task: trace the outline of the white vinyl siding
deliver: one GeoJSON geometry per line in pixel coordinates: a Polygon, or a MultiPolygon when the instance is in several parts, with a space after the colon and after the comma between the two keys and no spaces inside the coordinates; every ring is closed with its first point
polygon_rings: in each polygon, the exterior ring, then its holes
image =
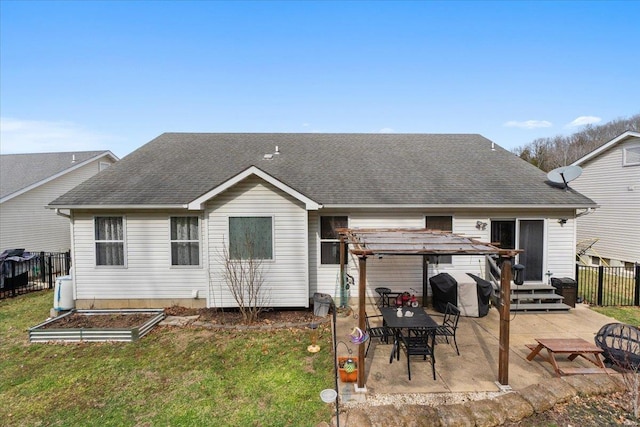
{"type": "MultiPolygon", "coordinates": [[[[200,219],[202,265],[186,269],[172,267],[168,225],[170,216],[183,216],[184,212],[156,212],[130,211],[99,212],[105,216],[126,216],[126,232],[127,268],[108,269],[95,267],[93,217],[99,215],[94,211],[73,211],[74,279],[77,298],[87,301],[105,299],[140,300],[167,300],[167,306],[174,300],[192,298],[194,291],[207,298],[207,305],[213,307],[232,307],[237,306],[222,279],[223,244],[228,244],[228,219],[233,216],[267,216],[273,218],[274,260],[264,260],[266,283],[270,298],[269,306],[278,307],[306,307],[315,292],[326,293],[339,298],[339,265],[320,265],[319,211],[306,211],[303,204],[260,179],[250,178],[229,189],[208,203],[200,219]]],[[[483,230],[475,227],[478,221],[489,223],[491,218],[545,218],[545,271],[549,270],[557,277],[574,277],[575,241],[574,214],[571,210],[557,211],[530,209],[526,211],[470,210],[434,212],[417,209],[401,211],[362,209],[349,212],[322,211],[322,215],[347,215],[352,228],[424,228],[424,215],[453,215],[453,232],[486,242],[490,241],[490,226],[483,230]],[[567,223],[561,227],[557,221],[567,217],[567,223]]],[[[386,256],[381,259],[372,256],[367,259],[367,295],[373,302],[376,296],[374,287],[384,286],[399,292],[413,288],[422,296],[422,256],[386,256]]],[[[454,256],[451,265],[441,266],[429,265],[429,277],[444,271],[468,272],[485,277],[485,256],[454,256]]],[[[351,299],[357,297],[358,277],[358,259],[349,254],[348,273],[355,277],[355,287],[350,290],[351,299]]]]}
{"type": "Polygon", "coordinates": [[[640,166],[623,166],[623,150],[630,146],[638,146],[638,137],[629,141],[617,145],[590,161],[582,165],[583,171],[582,175],[571,183],[571,187],[589,197],[600,206],[593,212],[578,218],[578,228],[577,237],[578,241],[589,239],[599,239],[593,247],[602,258],[631,262],[640,262],[640,222],[639,218],[640,206],[640,166]]]}
{"type": "Polygon", "coordinates": [[[217,307],[232,307],[237,305],[223,279],[224,247],[228,250],[229,238],[229,217],[269,217],[273,219],[273,259],[263,260],[262,263],[265,280],[263,287],[265,291],[264,297],[268,300],[268,306],[277,307],[305,307],[309,305],[309,293],[307,227],[307,212],[303,204],[275,187],[256,177],[250,177],[221,194],[206,205],[209,231],[208,243],[210,250],[209,259],[211,283],[210,305],[217,307]]]}
{"type": "Polygon", "coordinates": [[[23,248],[29,251],[64,252],[71,248],[70,229],[69,219],[56,214],[54,210],[44,208],[52,201],[99,172],[99,161],[94,161],[0,204],[0,250],[12,248],[23,248]]]}
{"type": "MultiPolygon", "coordinates": [[[[94,257],[94,231],[93,224],[94,212],[76,212],[73,217],[74,241],[74,279],[77,299],[91,300],[98,299],[192,299],[193,290],[198,290],[202,295],[206,295],[207,285],[206,271],[202,268],[177,269],[172,267],[170,263],[171,258],[167,227],[171,213],[126,212],[125,230],[127,268],[112,268],[96,267],[94,257]]],[[[122,212],[107,212],[99,214],[105,216],[123,216],[122,212]]]]}

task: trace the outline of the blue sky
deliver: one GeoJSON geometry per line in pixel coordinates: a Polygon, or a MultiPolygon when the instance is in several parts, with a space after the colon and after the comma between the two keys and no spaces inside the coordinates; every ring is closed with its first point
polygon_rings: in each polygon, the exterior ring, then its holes
{"type": "Polygon", "coordinates": [[[479,133],[510,150],[542,137],[574,133],[587,123],[597,124],[640,113],[640,24],[640,2],[259,2],[115,2],[0,1],[0,152],[9,153],[107,149],[122,157],[164,132],[316,132],[479,133]]]}

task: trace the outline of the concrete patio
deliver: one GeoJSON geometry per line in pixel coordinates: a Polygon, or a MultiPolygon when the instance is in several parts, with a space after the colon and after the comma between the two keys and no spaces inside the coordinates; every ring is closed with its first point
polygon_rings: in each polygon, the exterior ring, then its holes
{"type": "MultiPolygon", "coordinates": [[[[430,363],[414,356],[411,363],[412,381],[408,381],[406,357],[401,350],[400,361],[388,362],[392,345],[373,341],[367,357],[365,374],[366,392],[356,392],[354,383],[339,383],[341,402],[357,404],[383,398],[387,396],[436,394],[444,396],[454,394],[499,394],[504,391],[498,384],[499,326],[499,312],[494,306],[484,318],[461,317],[456,335],[461,356],[456,355],[455,347],[439,337],[436,347],[436,381],[432,376],[430,363]]],[[[525,345],[535,343],[535,338],[581,338],[591,342],[600,327],[615,320],[590,310],[586,305],[578,304],[576,308],[564,313],[524,313],[512,314],[510,323],[509,386],[516,391],[555,377],[552,366],[538,357],[532,361],[527,361],[526,357],[530,351],[525,345]]],[[[348,334],[357,323],[358,306],[351,306],[353,312],[337,316],[337,340],[346,343],[338,345],[337,356],[348,356],[347,347],[352,350],[351,356],[358,356],[357,346],[350,343],[348,334]]],[[[589,362],[580,358],[570,362],[563,356],[558,356],[560,366],[593,367],[589,362]]],[[[376,306],[367,304],[368,315],[380,314],[376,306]]],[[[427,306],[426,311],[430,314],[440,314],[427,306]]]]}

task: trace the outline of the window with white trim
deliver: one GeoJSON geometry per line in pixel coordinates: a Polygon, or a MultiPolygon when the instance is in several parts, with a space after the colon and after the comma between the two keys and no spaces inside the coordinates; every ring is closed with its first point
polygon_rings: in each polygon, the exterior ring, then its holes
{"type": "Polygon", "coordinates": [[[124,219],[122,216],[106,216],[104,217],[95,217],[94,221],[95,239],[95,245],[96,265],[101,266],[125,266],[124,219]]]}
{"type": "Polygon", "coordinates": [[[626,147],[623,151],[623,166],[636,166],[640,165],[640,146],[632,146],[630,147],[626,147]]]}
{"type": "Polygon", "coordinates": [[[171,265],[176,266],[196,266],[200,265],[200,255],[199,248],[200,244],[199,235],[199,218],[195,216],[188,216],[184,217],[170,217],[170,224],[171,260],[171,265]]]}
{"type": "Polygon", "coordinates": [[[270,260],[274,258],[273,253],[273,217],[229,217],[229,255],[232,260],[249,259],[255,259],[270,260]]]}
{"type": "MultiPolygon", "coordinates": [[[[452,216],[425,216],[425,225],[427,229],[449,232],[453,231],[452,230],[452,216]]],[[[452,255],[430,255],[427,257],[430,264],[452,264],[452,255]]]]}
{"type": "Polygon", "coordinates": [[[339,228],[348,228],[348,216],[320,216],[320,235],[321,257],[321,264],[340,264],[340,242],[338,233],[336,230],[339,228]]]}

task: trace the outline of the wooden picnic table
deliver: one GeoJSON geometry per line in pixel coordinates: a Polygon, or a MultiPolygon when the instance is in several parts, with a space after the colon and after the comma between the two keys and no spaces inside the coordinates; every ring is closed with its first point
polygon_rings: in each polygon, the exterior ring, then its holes
{"type": "Polygon", "coordinates": [[[600,356],[603,350],[594,344],[579,338],[558,338],[554,339],[550,338],[546,339],[541,338],[536,340],[538,344],[526,345],[532,351],[527,357],[528,362],[532,360],[537,356],[541,357],[552,365],[557,376],[581,374],[606,373],[614,372],[606,368],[600,356]],[[579,357],[584,358],[596,366],[596,368],[591,368],[577,367],[573,368],[559,367],[555,357],[558,354],[568,354],[568,360],[572,361],[579,357]],[[540,354],[542,349],[546,349],[548,355],[540,354]]]}

